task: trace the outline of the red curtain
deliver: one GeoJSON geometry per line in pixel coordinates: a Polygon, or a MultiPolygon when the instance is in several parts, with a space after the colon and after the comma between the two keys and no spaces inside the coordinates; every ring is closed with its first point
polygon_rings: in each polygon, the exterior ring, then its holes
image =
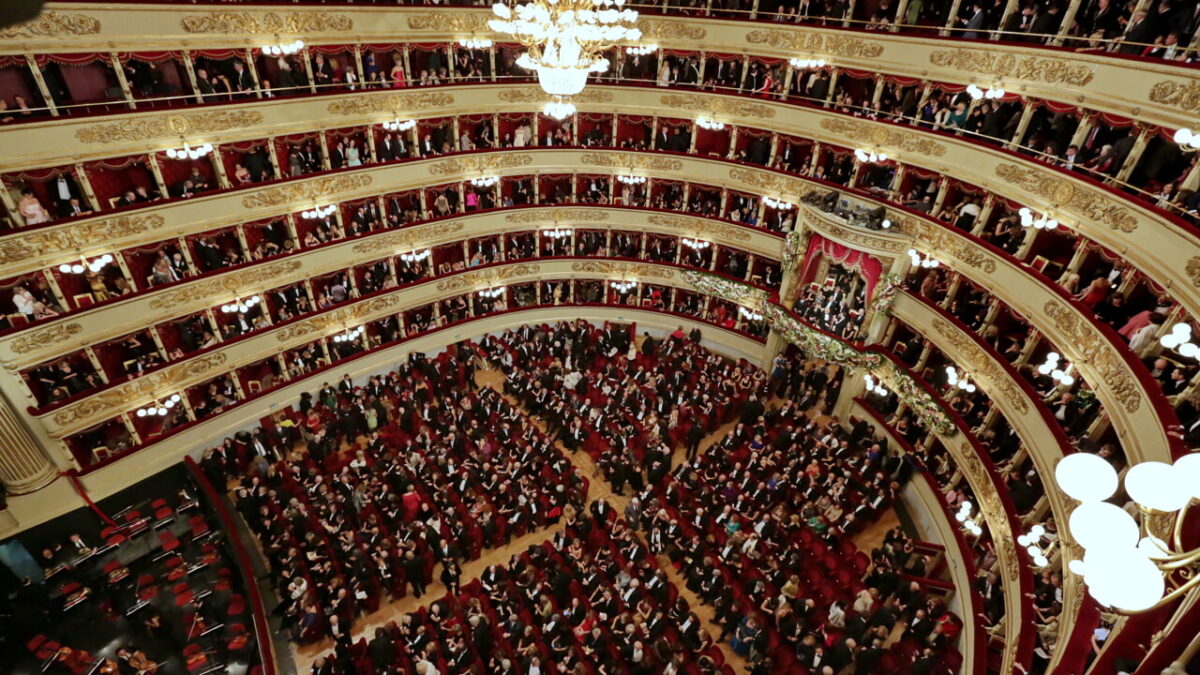
{"type": "Polygon", "coordinates": [[[855,270],[866,281],[865,294],[866,302],[870,303],[875,288],[882,273],[882,264],[878,259],[861,251],[855,250],[816,234],[812,234],[802,269],[801,279],[802,283],[809,283],[815,274],[817,265],[823,256],[834,262],[855,270]]]}
{"type": "Polygon", "coordinates": [[[245,55],[240,51],[235,49],[211,50],[197,50],[192,52],[193,57],[202,57],[219,61],[234,58],[241,58],[245,55]]]}

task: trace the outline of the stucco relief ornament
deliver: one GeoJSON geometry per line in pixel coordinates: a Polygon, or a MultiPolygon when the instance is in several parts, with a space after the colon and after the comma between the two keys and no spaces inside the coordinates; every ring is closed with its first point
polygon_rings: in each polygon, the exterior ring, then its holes
{"type": "Polygon", "coordinates": [[[100,33],[101,23],[98,19],[79,13],[66,13],[54,11],[45,11],[31,21],[2,29],[0,29],[0,39],[11,39],[45,37],[54,37],[76,35],[94,35],[100,33]]]}

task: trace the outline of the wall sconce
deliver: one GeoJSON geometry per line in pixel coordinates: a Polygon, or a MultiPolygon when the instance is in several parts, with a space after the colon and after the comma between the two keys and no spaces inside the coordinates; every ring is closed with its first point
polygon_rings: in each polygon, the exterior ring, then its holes
{"type": "Polygon", "coordinates": [[[481,297],[492,299],[502,296],[504,293],[506,288],[504,285],[499,287],[485,289],[478,292],[481,297]]]}
{"type": "Polygon", "coordinates": [[[574,233],[572,229],[565,229],[555,228],[550,230],[544,230],[543,235],[552,239],[562,239],[570,236],[574,233]]]}
{"type": "Polygon", "coordinates": [[[711,242],[683,237],[680,242],[685,246],[697,251],[701,251],[707,249],[712,245],[711,242]]]}
{"type": "Polygon", "coordinates": [[[869,151],[859,148],[854,150],[854,153],[856,158],[863,163],[881,163],[888,160],[888,155],[882,152],[869,151]]]}
{"type": "Polygon", "coordinates": [[[960,372],[953,366],[947,366],[946,371],[949,385],[963,390],[968,393],[975,393],[976,387],[969,379],[969,375],[964,371],[960,372]]]}
{"type": "Polygon", "coordinates": [[[620,294],[626,294],[638,286],[638,281],[617,281],[615,280],[610,282],[610,286],[620,294]]]}
{"type": "Polygon", "coordinates": [[[628,174],[618,174],[616,180],[621,183],[627,185],[639,185],[647,183],[647,177],[628,174]]]}
{"type": "Polygon", "coordinates": [[[644,55],[649,54],[657,50],[659,46],[653,42],[648,44],[631,46],[627,46],[625,50],[627,54],[636,55],[644,55]]]}
{"type": "Polygon", "coordinates": [[[203,157],[213,152],[213,147],[210,143],[205,143],[196,147],[192,147],[185,140],[181,148],[169,148],[164,152],[170,159],[184,159],[195,160],[203,157]]]}
{"type": "Polygon", "coordinates": [[[298,52],[304,48],[305,44],[302,40],[298,39],[292,42],[275,44],[264,46],[262,49],[264,53],[273,56],[290,55],[298,52]]]}
{"type": "Polygon", "coordinates": [[[97,273],[106,266],[115,260],[114,255],[106,253],[90,261],[83,258],[81,263],[65,263],[59,266],[59,271],[64,274],[82,274],[85,270],[93,273],[97,273]]]}
{"type": "Polygon", "coordinates": [[[789,63],[793,68],[800,69],[812,69],[825,67],[827,63],[825,59],[819,59],[813,58],[803,59],[794,57],[789,59],[789,63]]]}
{"type": "Polygon", "coordinates": [[[392,121],[386,121],[382,123],[383,129],[390,131],[406,131],[415,127],[416,125],[416,121],[412,119],[401,120],[398,118],[392,121]]]}
{"type": "Polygon", "coordinates": [[[160,403],[155,402],[136,410],[136,417],[142,417],[165,416],[169,410],[181,401],[181,395],[175,394],[160,403]]]}
{"type": "Polygon", "coordinates": [[[881,396],[887,396],[890,392],[882,385],[881,381],[877,381],[872,374],[866,373],[868,374],[864,374],[864,379],[866,390],[874,394],[881,396]]]}
{"type": "Polygon", "coordinates": [[[762,199],[765,205],[771,208],[783,211],[789,210],[793,208],[793,204],[770,196],[763,196],[762,199]]]}
{"type": "Polygon", "coordinates": [[[1060,369],[1059,365],[1061,357],[1057,352],[1050,352],[1047,356],[1045,362],[1037,368],[1039,373],[1050,376],[1053,380],[1065,386],[1070,386],[1075,382],[1075,378],[1069,373],[1073,366],[1069,363],[1060,369]]]}
{"type": "Polygon", "coordinates": [[[982,534],[982,527],[971,517],[973,506],[970,501],[963,501],[954,518],[961,523],[964,530],[977,537],[982,534]]]}
{"type": "Polygon", "coordinates": [[[483,49],[490,48],[493,44],[492,40],[484,38],[460,38],[457,43],[462,47],[469,49],[483,49]]]}
{"type": "Polygon", "coordinates": [[[220,306],[221,312],[226,314],[233,313],[245,313],[261,302],[261,297],[256,295],[245,299],[237,299],[232,303],[220,306]]]}
{"type": "Polygon", "coordinates": [[[1200,347],[1191,341],[1192,335],[1192,329],[1190,324],[1185,322],[1181,322],[1174,325],[1170,333],[1161,337],[1159,341],[1162,346],[1168,349],[1174,349],[1182,356],[1189,358],[1195,358],[1200,352],[1200,347]]]}
{"type": "Polygon", "coordinates": [[[352,341],[364,333],[364,327],[360,326],[350,330],[348,330],[340,334],[333,336],[333,341],[338,343],[352,341]]]}
{"type": "Polygon", "coordinates": [[[1057,228],[1059,224],[1058,221],[1045,215],[1040,216],[1035,218],[1034,212],[1024,206],[1019,212],[1022,227],[1032,227],[1036,229],[1042,229],[1053,230],[1057,228]]]}
{"type": "Polygon", "coordinates": [[[973,100],[990,99],[988,100],[1002,98],[1006,93],[1003,89],[999,88],[987,89],[985,90],[974,84],[967,85],[966,90],[973,100]]]}
{"type": "Polygon", "coordinates": [[[482,176],[484,177],[475,178],[470,181],[471,185],[475,187],[487,188],[496,185],[501,179],[497,176],[482,176]]]}
{"type": "Polygon", "coordinates": [[[707,130],[718,131],[722,130],[727,126],[722,122],[718,121],[710,117],[703,116],[696,118],[696,124],[702,128],[707,130]]]}
{"type": "Polygon", "coordinates": [[[419,252],[402,253],[399,256],[401,260],[407,263],[414,263],[422,261],[431,256],[431,249],[426,249],[419,252]]]}
{"type": "Polygon", "coordinates": [[[301,217],[308,220],[319,219],[323,219],[332,214],[333,214],[336,209],[336,205],[328,205],[323,207],[316,207],[313,209],[304,211],[301,213],[301,217]]]}
{"type": "Polygon", "coordinates": [[[940,266],[940,261],[928,256],[922,257],[922,255],[914,249],[909,249],[908,254],[914,267],[931,268],[936,268],[940,266]]]}

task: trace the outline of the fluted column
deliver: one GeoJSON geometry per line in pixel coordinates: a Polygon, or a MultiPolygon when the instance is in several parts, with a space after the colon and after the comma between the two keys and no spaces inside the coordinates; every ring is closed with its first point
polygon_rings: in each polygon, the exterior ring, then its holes
{"type": "Polygon", "coordinates": [[[25,494],[38,490],[53,481],[58,476],[58,470],[54,463],[43,451],[36,440],[18,417],[13,407],[5,397],[0,396],[0,481],[10,494],[25,494]]]}

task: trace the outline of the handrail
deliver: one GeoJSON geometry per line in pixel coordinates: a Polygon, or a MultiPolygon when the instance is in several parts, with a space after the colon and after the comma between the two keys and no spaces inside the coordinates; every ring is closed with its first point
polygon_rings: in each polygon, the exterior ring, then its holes
{"type": "Polygon", "coordinates": [[[191,456],[185,456],[184,463],[214,509],[233,551],[239,572],[246,587],[256,635],[256,641],[262,668],[262,675],[277,675],[272,634],[266,615],[264,604],[250,558],[239,534],[236,523],[223,502],[223,497],[219,495],[191,456]]]}

